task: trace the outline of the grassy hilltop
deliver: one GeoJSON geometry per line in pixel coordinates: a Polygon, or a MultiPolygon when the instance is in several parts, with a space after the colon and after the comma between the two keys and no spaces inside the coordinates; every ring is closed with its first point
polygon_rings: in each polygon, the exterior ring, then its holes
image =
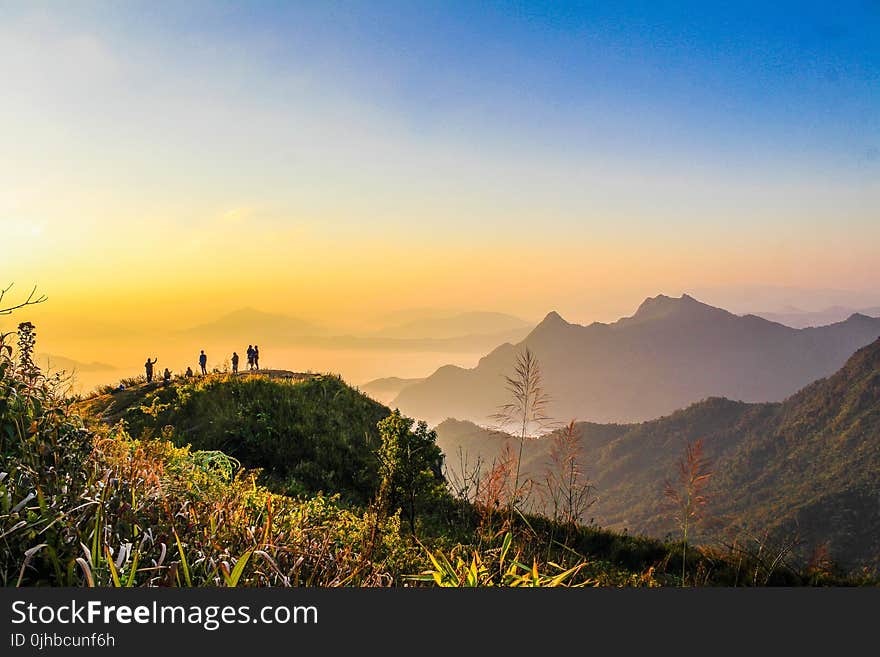
{"type": "Polygon", "coordinates": [[[348,501],[366,503],[379,485],[376,450],[380,441],[377,423],[390,414],[389,409],[354,390],[337,377],[276,372],[267,374],[216,375],[204,378],[184,379],[168,386],[140,384],[119,392],[108,392],[88,398],[77,406],[85,415],[109,424],[123,420],[130,436],[139,439],[164,435],[178,445],[189,445],[196,450],[219,450],[252,468],[262,469],[262,481],[275,491],[295,494],[338,493],[348,501]]]}

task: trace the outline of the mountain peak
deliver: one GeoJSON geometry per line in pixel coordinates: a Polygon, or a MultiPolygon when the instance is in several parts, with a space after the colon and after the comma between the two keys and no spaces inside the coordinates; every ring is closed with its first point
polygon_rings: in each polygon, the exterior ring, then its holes
{"type": "Polygon", "coordinates": [[[222,316],[221,319],[246,317],[261,316],[266,316],[271,314],[260,310],[258,310],[251,306],[247,306],[229,312],[222,316]]]}
{"type": "Polygon", "coordinates": [[[540,324],[553,325],[568,325],[568,323],[561,317],[559,313],[555,311],[550,311],[545,317],[540,324]]]}
{"type": "Polygon", "coordinates": [[[678,314],[711,311],[725,312],[703,303],[686,294],[682,294],[680,298],[672,297],[662,294],[653,297],[646,298],[639,307],[631,319],[638,320],[646,320],[663,318],[678,314]]]}
{"type": "Polygon", "coordinates": [[[555,311],[550,311],[544,318],[532,331],[529,335],[527,339],[532,339],[538,336],[556,336],[558,332],[571,326],[573,326],[563,319],[559,313],[555,311]]]}

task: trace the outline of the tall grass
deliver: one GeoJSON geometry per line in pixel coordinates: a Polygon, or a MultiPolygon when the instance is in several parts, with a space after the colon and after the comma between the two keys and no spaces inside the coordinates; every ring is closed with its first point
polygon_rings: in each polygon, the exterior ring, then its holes
{"type": "Polygon", "coordinates": [[[686,584],[687,571],[686,566],[689,539],[692,527],[702,519],[708,500],[706,490],[712,474],[709,468],[709,462],[704,455],[702,439],[692,444],[687,443],[683,457],[679,461],[676,481],[666,480],[664,494],[667,505],[671,512],[673,520],[681,531],[682,539],[682,586],[686,584]]]}

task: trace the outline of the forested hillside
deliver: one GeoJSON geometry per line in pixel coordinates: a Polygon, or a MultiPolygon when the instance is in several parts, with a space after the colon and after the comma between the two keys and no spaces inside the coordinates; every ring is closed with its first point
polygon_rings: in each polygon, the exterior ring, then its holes
{"type": "MultiPolygon", "coordinates": [[[[598,501],[590,511],[601,525],[663,537],[674,533],[676,527],[663,507],[665,482],[675,477],[677,464],[687,444],[701,439],[712,470],[706,521],[700,529],[701,539],[717,541],[769,535],[797,543],[804,557],[817,550],[827,551],[835,558],[852,565],[880,563],[880,339],[856,353],[837,374],[815,382],[782,403],[749,404],[720,398],[708,399],[660,419],[633,425],[577,424],[582,436],[581,460],[597,488],[598,501]]],[[[504,440],[495,433],[468,423],[450,420],[438,426],[438,442],[447,453],[467,452],[471,463],[480,455],[485,463],[497,459],[504,440]]],[[[527,445],[524,468],[537,479],[547,468],[552,437],[532,441],[527,445]]]]}

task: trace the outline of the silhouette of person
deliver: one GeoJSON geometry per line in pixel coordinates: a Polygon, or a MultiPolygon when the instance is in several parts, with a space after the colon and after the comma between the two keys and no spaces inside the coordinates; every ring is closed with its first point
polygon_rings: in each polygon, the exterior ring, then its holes
{"type": "Polygon", "coordinates": [[[185,375],[186,378],[190,378],[194,376],[194,373],[192,369],[188,366],[186,370],[185,375]]]}
{"type": "Polygon", "coordinates": [[[148,383],[152,382],[153,376],[153,365],[157,362],[157,358],[152,360],[148,357],[144,365],[146,374],[146,379],[148,383]]]}
{"type": "Polygon", "coordinates": [[[163,374],[163,386],[167,386],[168,385],[170,381],[172,376],[170,370],[166,367],[163,374]]]}
{"type": "Polygon", "coordinates": [[[254,368],[255,370],[259,370],[259,350],[257,345],[254,345],[253,352],[253,356],[254,368]]]}
{"type": "Polygon", "coordinates": [[[254,362],[254,350],[252,345],[248,345],[247,352],[246,351],[247,357],[248,370],[253,370],[254,362]]]}
{"type": "Polygon", "coordinates": [[[207,373],[206,367],[207,363],[207,357],[203,349],[201,352],[199,358],[199,362],[201,370],[202,375],[206,375],[207,373]]]}
{"type": "Polygon", "coordinates": [[[233,374],[238,373],[239,356],[238,356],[237,352],[233,352],[231,359],[232,368],[233,374]]]}

